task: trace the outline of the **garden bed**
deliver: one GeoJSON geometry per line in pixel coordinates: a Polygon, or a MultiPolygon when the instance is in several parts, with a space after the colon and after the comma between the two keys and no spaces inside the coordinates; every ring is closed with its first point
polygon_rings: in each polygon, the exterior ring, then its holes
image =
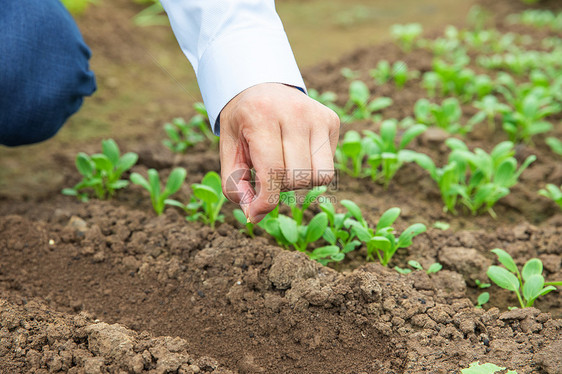
{"type": "MultiPolygon", "coordinates": [[[[239,232],[240,227],[231,214],[234,204],[225,205],[226,221],[214,230],[200,223],[186,222],[178,210],[169,207],[159,218],[153,212],[145,191],[137,185],[118,192],[113,200],[82,203],[58,192],[80,181],[73,164],[77,149],[57,149],[48,157],[63,173],[60,181],[35,195],[0,197],[0,373],[48,372],[101,373],[105,372],[254,373],[456,373],[476,361],[494,363],[522,373],[562,373],[562,308],[559,290],[541,297],[532,308],[507,310],[518,303],[515,295],[494,285],[489,290],[492,300],[481,309],[474,308],[480,290],[475,282],[486,280],[486,270],[498,260],[489,250],[503,247],[520,267],[531,257],[542,259],[546,280],[562,280],[562,214],[554,203],[536,193],[545,183],[562,184],[562,160],[544,144],[544,136],[535,136],[533,144],[518,144],[515,157],[520,162],[533,153],[538,159],[521,175],[521,182],[493,208],[498,216],[444,213],[439,189],[423,169],[407,163],[386,188],[368,178],[355,179],[340,172],[337,189],[329,192],[338,202],[346,198],[357,203],[372,226],[389,207],[400,207],[402,212],[395,226],[399,232],[414,222],[424,223],[429,230],[415,238],[411,247],[399,250],[388,267],[366,262],[364,248],[351,253],[344,261],[324,267],[301,253],[284,250],[262,231],[253,239],[239,232]],[[419,270],[403,276],[391,268],[396,265],[404,267],[408,260],[419,261],[425,268],[438,261],[444,269],[431,275],[419,270]],[[432,226],[437,221],[447,222],[451,227],[445,231],[432,226]]],[[[432,54],[420,48],[406,53],[392,43],[361,49],[335,63],[326,63],[303,71],[309,88],[337,92],[340,106],[346,101],[349,83],[340,73],[342,66],[357,71],[375,95],[393,98],[393,105],[381,111],[384,119],[412,116],[415,101],[428,95],[417,77],[398,90],[392,83],[377,86],[367,72],[380,60],[403,61],[422,73],[432,70],[432,54]]],[[[148,168],[156,168],[166,177],[176,165],[187,169],[187,182],[176,196],[184,202],[190,194],[189,183],[199,182],[207,171],[219,169],[218,152],[208,144],[200,144],[185,155],[174,155],[160,143],[165,134],[158,128],[162,137],[142,134],[130,142],[119,138],[120,149],[139,153],[139,163],[131,170],[145,175],[148,168]]],[[[448,134],[432,128],[411,143],[410,149],[428,154],[440,165],[445,161],[449,150],[443,143],[448,134]]],[[[497,27],[503,32],[525,33],[538,40],[556,33],[501,21],[505,15],[522,9],[517,1],[500,1],[488,6],[500,16],[497,27]]],[[[469,148],[480,147],[487,151],[506,137],[499,124],[494,131],[482,123],[464,138],[469,148]]],[[[342,134],[349,130],[379,130],[377,122],[357,121],[342,126],[342,134]]],[[[562,139],[561,114],[548,118],[556,126],[548,135],[562,139]]],[[[463,123],[476,113],[473,107],[463,104],[463,123]]],[[[85,151],[98,151],[99,141],[91,142],[85,151]]],[[[170,120],[164,113],[149,128],[170,120]]],[[[552,0],[545,5],[554,9],[557,5],[552,0]]]]}

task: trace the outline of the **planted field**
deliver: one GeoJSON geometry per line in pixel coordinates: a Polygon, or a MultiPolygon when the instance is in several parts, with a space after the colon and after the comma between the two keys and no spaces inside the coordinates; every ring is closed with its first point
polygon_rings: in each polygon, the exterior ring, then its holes
{"type": "MultiPolygon", "coordinates": [[[[517,1],[499,1],[473,8],[464,24],[427,30],[417,24],[394,25],[388,33],[394,41],[359,50],[338,60],[303,70],[311,95],[338,113],[342,121],[340,142],[336,154],[337,179],[328,186],[306,191],[282,193],[280,205],[257,225],[247,222],[244,213],[222,196],[217,141],[208,131],[205,108],[198,103],[181,118],[168,117],[169,112],[154,110],[142,135],[126,133],[114,140],[88,141],[84,147],[72,144],[49,152],[45,159],[63,175],[34,194],[9,192],[0,201],[0,372],[156,373],[493,373],[505,369],[512,373],[562,373],[562,364],[562,58],[562,16],[560,5],[551,1],[534,10],[517,1]]],[[[164,108],[180,108],[182,101],[157,103],[164,108]]],[[[18,163],[14,155],[5,154],[2,164],[18,163]]],[[[112,73],[103,70],[104,83],[112,73]]]]}

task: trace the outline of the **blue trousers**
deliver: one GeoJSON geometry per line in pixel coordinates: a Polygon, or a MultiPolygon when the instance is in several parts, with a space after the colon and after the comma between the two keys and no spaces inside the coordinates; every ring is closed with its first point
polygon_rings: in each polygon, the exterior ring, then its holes
{"type": "Polygon", "coordinates": [[[95,78],[89,67],[90,50],[86,45],[75,22],[59,0],[1,0],[0,14],[0,144],[11,146],[35,143],[45,140],[55,135],[68,118],[80,108],[84,97],[92,94],[96,88],[95,78]]]}

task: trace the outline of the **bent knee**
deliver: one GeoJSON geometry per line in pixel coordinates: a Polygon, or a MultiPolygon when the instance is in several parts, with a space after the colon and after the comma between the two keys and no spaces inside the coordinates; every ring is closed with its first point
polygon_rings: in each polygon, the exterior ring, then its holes
{"type": "Polygon", "coordinates": [[[5,24],[7,32],[0,40],[0,80],[0,144],[13,146],[39,142],[50,138],[59,130],[66,120],[80,108],[84,97],[92,94],[96,88],[95,78],[89,67],[90,49],[86,46],[74,21],[57,0],[29,0],[21,1],[9,0],[0,18],[0,23],[5,24]]]}

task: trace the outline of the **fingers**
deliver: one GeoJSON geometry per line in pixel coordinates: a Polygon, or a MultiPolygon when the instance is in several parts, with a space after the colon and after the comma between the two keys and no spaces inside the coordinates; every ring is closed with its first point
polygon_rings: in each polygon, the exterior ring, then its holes
{"type": "Polygon", "coordinates": [[[254,223],[258,223],[263,217],[277,206],[280,191],[299,189],[329,183],[334,173],[333,158],[337,144],[339,132],[339,119],[334,112],[304,95],[295,88],[273,83],[254,86],[244,91],[227,104],[221,113],[221,171],[225,196],[231,201],[240,204],[247,217],[254,223]],[[252,186],[252,167],[255,171],[255,186],[252,186]]]}
{"type": "Polygon", "coordinates": [[[310,143],[311,132],[309,126],[304,126],[296,121],[292,122],[286,122],[282,123],[281,128],[283,149],[285,173],[285,183],[283,183],[283,190],[295,190],[310,187],[312,184],[312,167],[310,143]]]}
{"type": "Polygon", "coordinates": [[[334,176],[334,164],[333,159],[339,135],[339,119],[336,114],[332,112],[322,123],[326,125],[313,130],[311,135],[310,142],[312,173],[312,184],[315,186],[325,185],[330,183],[334,176]]]}
{"type": "Polygon", "coordinates": [[[242,138],[236,137],[226,133],[220,139],[221,176],[223,193],[228,200],[240,205],[245,215],[248,216],[248,204],[254,197],[255,192],[251,183],[251,166],[247,161],[247,145],[242,138]]]}
{"type": "Polygon", "coordinates": [[[263,219],[263,217],[277,206],[281,189],[284,182],[285,170],[283,147],[281,134],[281,130],[277,122],[261,123],[259,131],[247,131],[244,136],[248,145],[248,156],[252,161],[255,172],[255,194],[249,205],[249,218],[251,222],[257,223],[263,219]]]}

